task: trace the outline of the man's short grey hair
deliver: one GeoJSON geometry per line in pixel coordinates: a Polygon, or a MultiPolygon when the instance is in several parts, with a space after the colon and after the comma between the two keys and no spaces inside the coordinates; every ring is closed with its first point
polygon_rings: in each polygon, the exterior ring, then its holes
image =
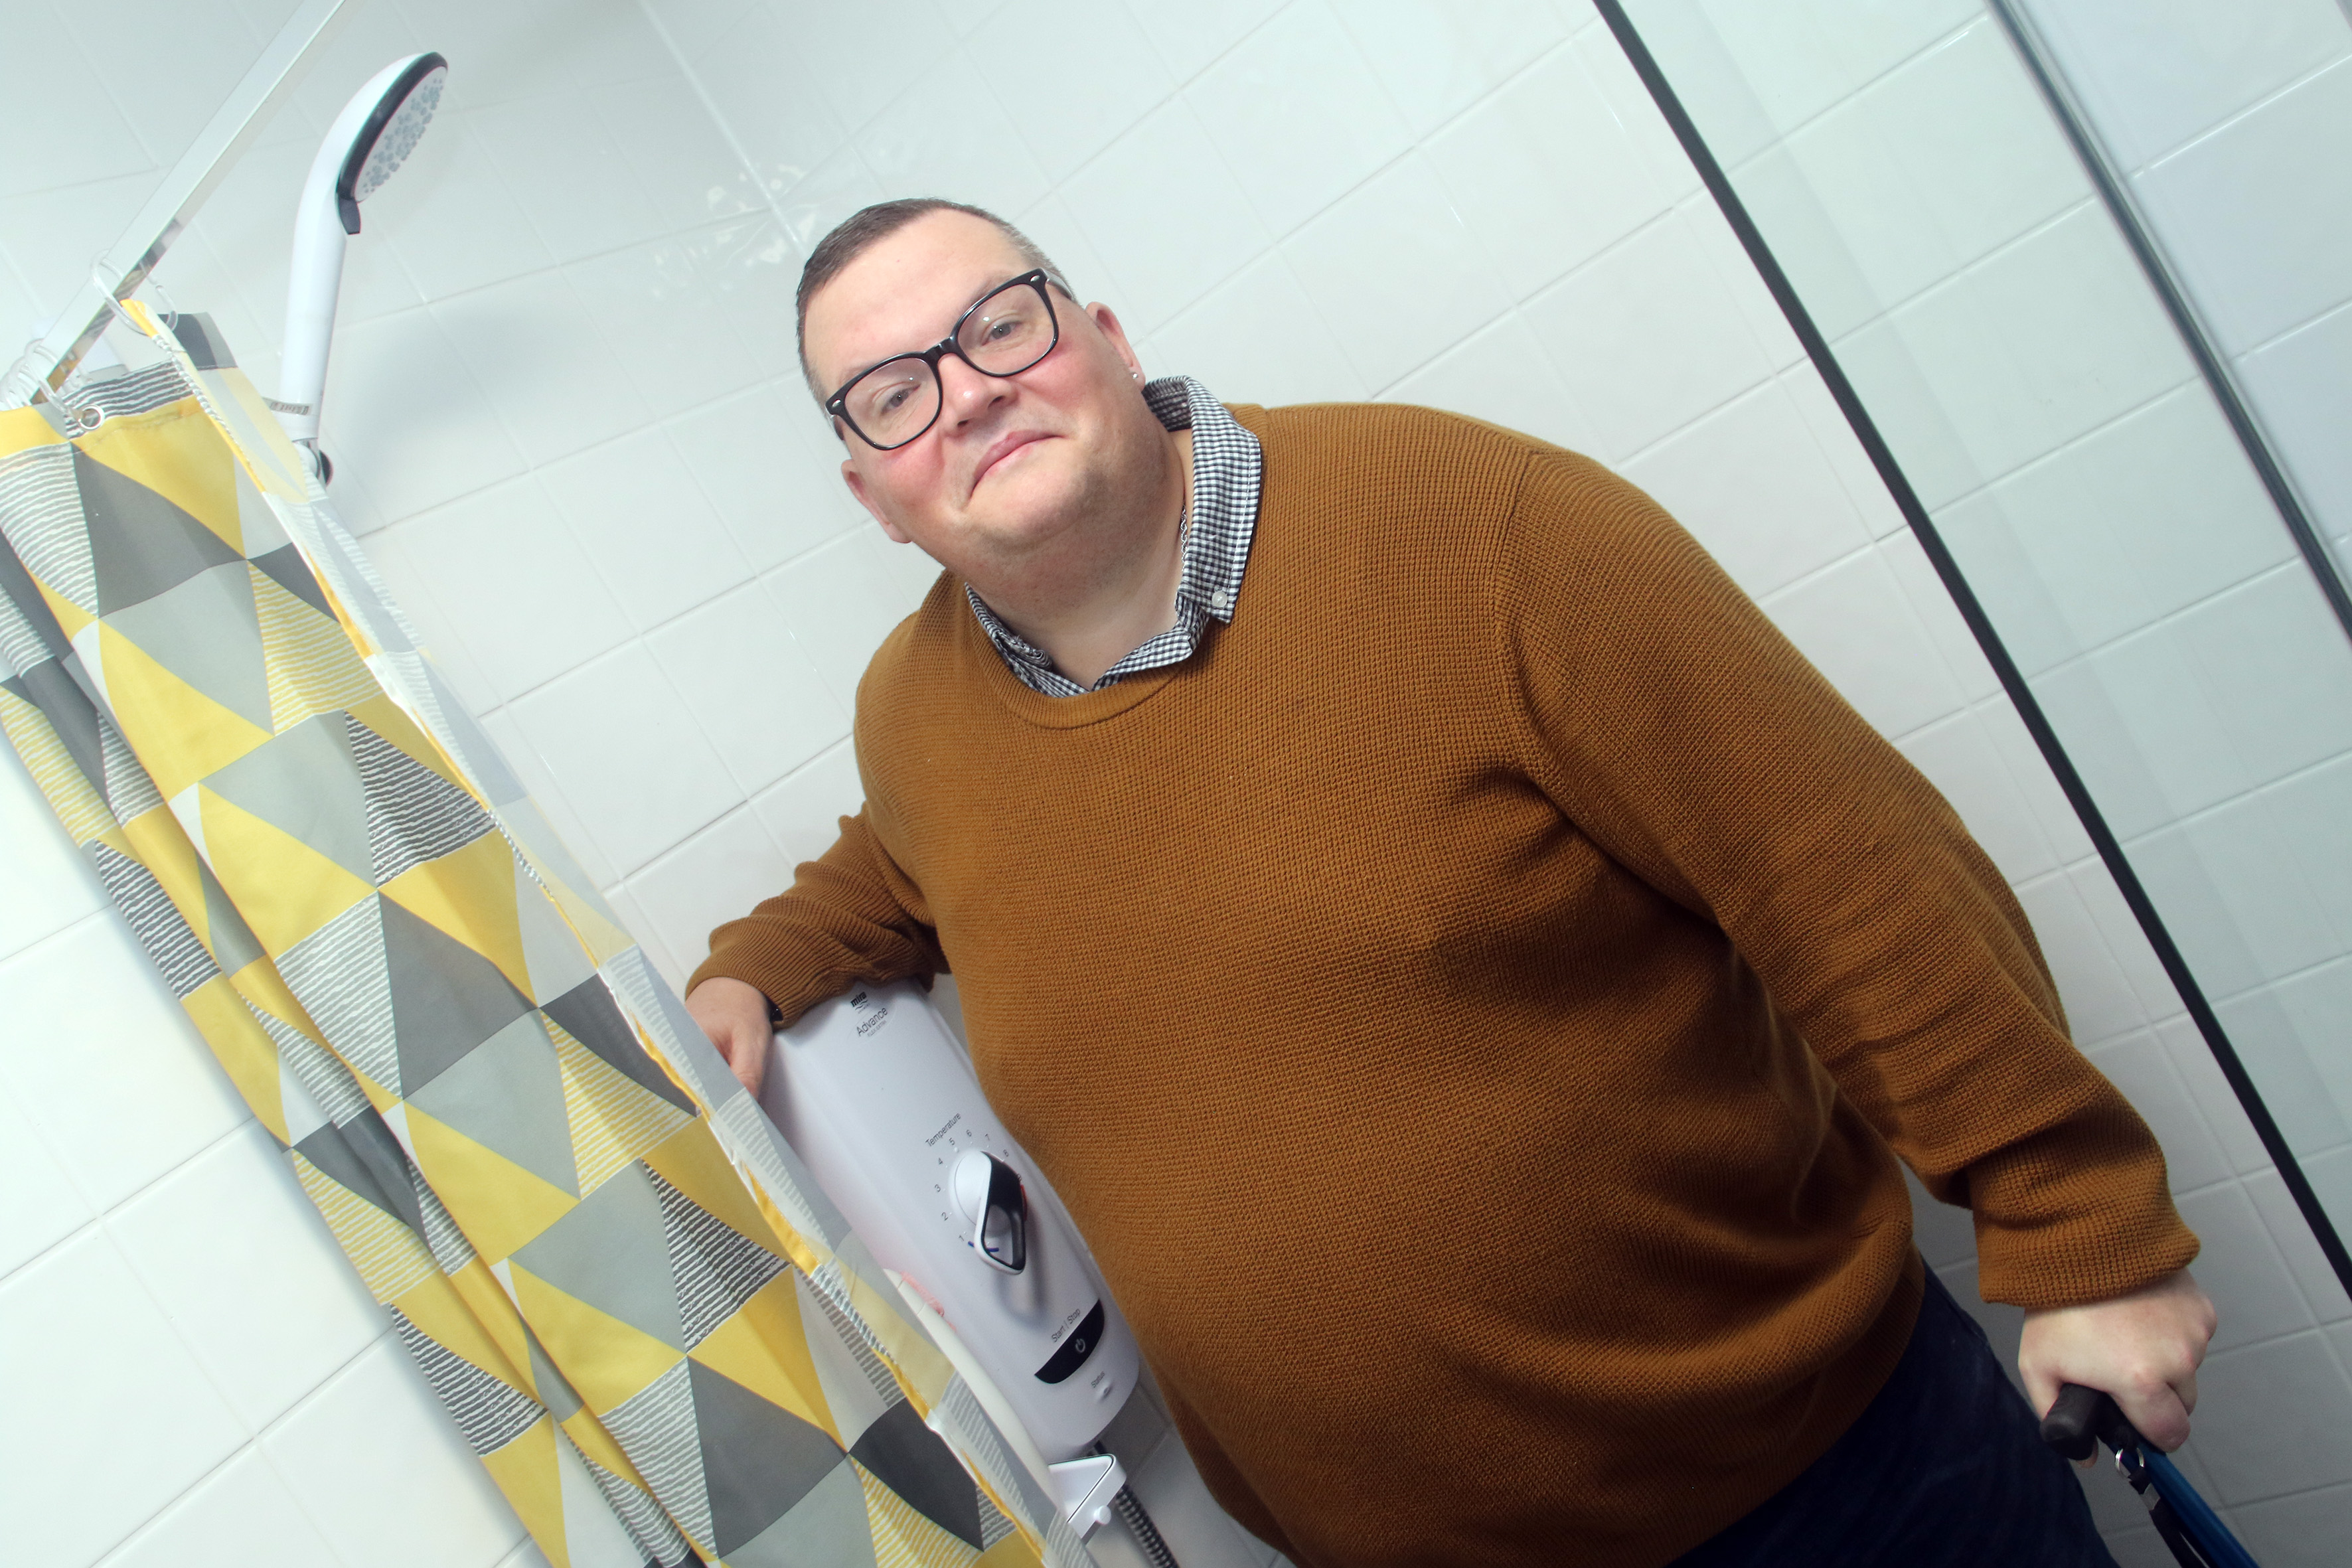
{"type": "Polygon", "coordinates": [[[960,213],[986,221],[1003,233],[1029,268],[1045,270],[1066,295],[1071,292],[1061,273],[1039,247],[1013,225],[984,208],[939,198],[903,198],[868,205],[837,225],[818,243],[804,265],[796,294],[796,338],[804,380],[820,402],[832,389],[817,385],[806,354],[805,324],[812,298],[876,243],[929,213],[946,211],[960,213]]]}

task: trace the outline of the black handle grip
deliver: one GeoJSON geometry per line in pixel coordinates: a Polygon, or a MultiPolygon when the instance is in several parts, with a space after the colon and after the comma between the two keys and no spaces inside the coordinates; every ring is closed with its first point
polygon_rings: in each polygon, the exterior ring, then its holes
{"type": "Polygon", "coordinates": [[[2108,1394],[2084,1385],[2070,1384],[2063,1385],[2058,1398],[2040,1424],[2041,1439],[2067,1459],[2077,1461],[2091,1458],[2099,1441],[2118,1451],[2142,1446],[2143,1440],[2108,1394]]]}

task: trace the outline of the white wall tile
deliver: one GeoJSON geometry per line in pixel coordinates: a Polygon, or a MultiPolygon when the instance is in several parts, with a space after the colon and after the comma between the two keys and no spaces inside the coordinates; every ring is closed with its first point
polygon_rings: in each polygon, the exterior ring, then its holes
{"type": "Polygon", "coordinates": [[[0,196],[74,186],[150,170],[156,161],[106,89],[90,90],[97,71],[58,7],[42,0],[20,0],[8,12],[9,47],[0,63],[0,95],[23,115],[23,126],[0,178],[0,196]]]}
{"type": "Polygon", "coordinates": [[[9,1556],[16,1561],[68,1565],[88,1564],[232,1452],[247,1435],[101,1230],[93,1228],[0,1282],[0,1384],[10,1392],[0,1405],[0,1516],[7,1519],[9,1556]]]}
{"type": "Polygon", "coordinates": [[[649,0],[647,11],[685,58],[695,58],[721,37],[757,0],[649,0]]]}
{"type": "Polygon", "coordinates": [[[536,747],[514,719],[511,710],[503,708],[481,720],[484,728],[562,841],[579,861],[591,880],[602,887],[610,887],[621,874],[589,833],[583,820],[570,804],[569,796],[541,757],[536,747]]]}
{"type": "Polygon", "coordinates": [[[808,64],[808,75],[842,125],[853,131],[864,125],[955,46],[954,35],[933,0],[912,0],[890,6],[780,5],[768,1],[784,25],[784,37],[808,64]]]}
{"type": "Polygon", "coordinates": [[[1882,538],[1906,530],[1908,526],[1846,417],[1838,407],[1818,371],[1807,361],[1784,371],[1779,379],[1805,420],[1818,448],[1839,479],[1855,510],[1873,537],[1882,538]]]}
{"type": "Polygon", "coordinates": [[[443,328],[431,312],[421,308],[339,328],[330,365],[320,445],[335,459],[339,476],[356,478],[385,514],[397,521],[522,472],[526,463],[443,328]]]}
{"type": "Polygon", "coordinates": [[[1448,5],[1438,0],[1350,0],[1338,14],[1414,136],[1426,136],[1488,94],[1570,35],[1570,16],[1545,0],[1514,0],[1474,6],[1448,5]]]}
{"type": "Polygon", "coordinates": [[[1515,429],[1571,450],[1588,453],[1598,447],[1590,422],[1523,318],[1516,310],[1508,312],[1381,393],[1383,400],[1441,407],[1515,429]]]}
{"type": "Polygon", "coordinates": [[[2270,1501],[2243,1505],[2233,1511],[2242,1543],[2268,1568],[2326,1568],[2340,1557],[2342,1543],[2352,1539],[2352,1483],[2305,1492],[2270,1501]]]}
{"type": "Polygon", "coordinates": [[[2058,863],[2040,824],[1990,737],[1981,715],[1972,709],[1914,731],[1898,741],[1899,748],[1958,812],[1970,833],[2011,884],[2054,870],[2058,863]]]}
{"type": "Polygon", "coordinates": [[[0,964],[0,1077],[23,1106],[37,1106],[43,1135],[90,1208],[106,1210],[215,1142],[248,1118],[246,1108],[126,926],[112,915],[88,920],[0,964]]]}
{"type": "Polygon", "coordinates": [[[2180,617],[2178,636],[2229,732],[2232,749],[2252,778],[2265,782],[2352,750],[2352,649],[2300,561],[2214,597],[2180,617]]]}
{"type": "MultiPolygon", "coordinates": [[[[794,297],[803,262],[785,227],[770,216],[758,216],[730,221],[693,237],[697,275],[716,286],[719,304],[759,371],[772,380],[801,380],[794,297]]],[[[706,396],[721,388],[708,383],[698,390],[706,396]]]]}
{"type": "Polygon", "coordinates": [[[1224,401],[1271,406],[1296,403],[1362,399],[1368,389],[1280,252],[1268,252],[1158,331],[1153,341],[1159,363],[1146,363],[1146,374],[1181,374],[1194,376],[1224,401]]]}
{"type": "Polygon", "coordinates": [[[2308,892],[2326,909],[2328,928],[2340,937],[2352,937],[2352,847],[2331,828],[2345,818],[2336,814],[2352,795],[2352,760],[2318,767],[2264,792],[2260,799],[2277,842],[2294,846],[2308,892]]]}
{"type": "Polygon", "coordinates": [[[826,233],[857,210],[884,199],[886,193],[855,145],[846,142],[773,202],[792,243],[803,256],[809,254],[826,233]]]}
{"type": "Polygon", "coordinates": [[[0,1095],[0,1190],[10,1194],[8,1204],[0,1206],[0,1277],[4,1277],[79,1229],[93,1217],[93,1212],[36,1128],[39,1107],[19,1109],[12,1096],[0,1095]]]}
{"type": "Polygon", "coordinates": [[[1204,156],[1211,146],[1206,129],[1181,96],[1153,111],[1065,184],[1062,194],[1109,272],[1109,280],[1098,286],[1135,332],[1149,332],[1265,249],[1272,239],[1222,159],[1204,156]],[[1181,203],[1165,200],[1167,191],[1183,191],[1181,203]]]}
{"type": "Polygon", "coordinates": [[[1063,180],[1173,91],[1176,82],[1130,14],[1119,6],[1080,0],[1009,0],[966,31],[964,47],[983,82],[991,88],[1048,181],[1063,180]]]}
{"type": "Polygon", "coordinates": [[[1864,0],[1811,0],[1793,6],[1764,7],[1709,4],[1705,14],[1776,127],[1785,132],[1866,86],[1906,59],[1976,16],[1978,8],[1968,0],[1937,0],[1890,8],[1864,0]]]}
{"type": "Polygon", "coordinates": [[[602,895],[618,914],[625,928],[641,946],[667,982],[682,996],[686,991],[686,982],[693,965],[680,963],[656,932],[630,889],[625,884],[604,888],[602,895]]]}
{"type": "Polygon", "coordinates": [[[2189,651],[2173,626],[2158,626],[2033,679],[2035,695],[2112,828],[2126,839],[2240,793],[2255,782],[2231,747],[2231,735],[2199,678],[2189,651]]]}
{"type": "Polygon", "coordinates": [[[749,562],[761,571],[793,560],[865,521],[866,516],[840,477],[842,449],[803,386],[795,383],[763,386],[692,409],[666,426],[677,449],[749,562]]]}
{"type": "Polygon", "coordinates": [[[2242,1178],[2242,1184],[2272,1239],[2285,1260],[2315,1319],[2325,1324],[2352,1320],[2352,1299],[2333,1269],[2284,1179],[2273,1169],[2254,1173],[2242,1178]]]}
{"type": "Polygon", "coordinates": [[[863,807],[864,791],[852,746],[845,742],[825,752],[755,799],[753,806],[787,864],[795,866],[821,856],[838,837],[838,818],[855,814],[863,807]]]}
{"type": "Polygon", "coordinates": [[[257,1448],[247,1447],[204,1479],[104,1561],[104,1568],[310,1568],[340,1563],[305,1511],[257,1448]]]}
{"type": "Polygon", "coordinates": [[[763,216],[731,220],[576,262],[563,270],[585,312],[580,326],[603,342],[619,368],[632,422],[661,418],[754,384],[770,375],[748,332],[753,324],[735,297],[736,274],[746,267],[740,247],[781,235],[772,220],[763,216]]]}
{"type": "Polygon", "coordinates": [[[748,584],[669,624],[647,638],[647,644],[745,796],[757,793],[849,733],[849,713],[831,696],[813,662],[793,637],[780,605],[762,584],[748,584]]]}
{"type": "Polygon", "coordinates": [[[1901,66],[1788,138],[1787,153],[1845,244],[1864,284],[1880,306],[1893,306],[2090,195],[2080,166],[1996,25],[1987,16],[1901,66]]]}
{"type": "MultiPolygon", "coordinates": [[[[121,237],[159,180],[157,174],[142,172],[100,183],[0,197],[0,238],[37,304],[43,323],[64,309],[71,294],[89,278],[91,267],[121,237]]],[[[9,326],[10,338],[21,348],[36,322],[17,322],[9,326]]]]}
{"type": "Polygon", "coordinates": [[[2158,1023],[2155,1030],[2213,1131],[2232,1168],[2248,1178],[2270,1168],[2271,1159],[2200,1032],[2184,1014],[2158,1023]]]}
{"type": "Polygon", "coordinates": [[[2241,360],[2239,368],[2263,425],[2278,447],[2301,499],[2330,536],[2340,537],[2352,530],[2352,444],[2341,440],[2341,432],[2352,424],[2352,304],[2337,309],[2241,360]]]}
{"type": "Polygon", "coordinates": [[[751,568],[695,481],[667,432],[656,426],[588,449],[541,471],[540,481],[569,526],[570,538],[583,552],[624,611],[639,629],[649,629],[715,597],[751,576],[751,568]]]}
{"type": "MultiPolygon", "coordinates": [[[[80,89],[68,114],[76,130],[75,145],[57,151],[88,159],[99,147],[79,144],[83,119],[97,119],[100,147],[109,115],[91,111],[110,100],[121,110],[152,163],[162,168],[178,159],[262,50],[262,42],[232,10],[190,7],[162,0],[134,0],[125,9],[101,16],[76,6],[58,13],[70,24],[89,61],[103,63],[89,77],[81,77],[61,59],[45,59],[47,81],[23,84],[32,89],[21,100],[27,113],[39,115],[47,97],[70,82],[80,89]],[[126,50],[117,41],[127,34],[140,37],[142,47],[126,50]]],[[[11,56],[41,47],[25,33],[38,27],[36,7],[12,6],[8,25],[11,56]]],[[[21,167],[26,152],[16,152],[10,162],[21,167]]]]}
{"type": "Polygon", "coordinates": [[[1502,89],[1484,99],[1429,142],[1425,151],[1452,199],[1513,298],[1526,299],[1665,210],[1667,200],[1622,121],[1592,83],[1577,48],[1557,48],[1502,89]]]}
{"type": "Polygon", "coordinates": [[[393,529],[502,700],[513,699],[614,647],[630,634],[627,619],[534,477],[481,490],[393,529]]]}
{"type": "MultiPolygon", "coordinates": [[[[474,658],[457,621],[444,611],[430,579],[408,547],[408,536],[399,529],[381,528],[367,535],[365,549],[387,591],[422,638],[424,649],[471,713],[480,714],[495,709],[504,698],[474,658]]],[[[335,488],[357,498],[361,493],[355,481],[343,478],[335,488]]]]}
{"type": "Polygon", "coordinates": [[[766,195],[705,108],[691,81],[674,74],[596,89],[585,95],[650,203],[665,233],[760,209],[766,195]]]}
{"type": "Polygon", "coordinates": [[[1779,626],[1868,721],[1887,736],[1899,736],[1959,710],[1964,699],[1941,665],[1888,568],[1876,552],[1864,547],[1836,564],[1769,598],[1764,606],[1779,626]]]}
{"type": "Polygon", "coordinates": [[[0,858],[0,956],[10,955],[102,908],[109,908],[103,889],[21,763],[11,758],[0,763],[0,841],[7,849],[0,858]]]}
{"type": "Polygon", "coordinates": [[[1977,704],[1974,710],[2062,863],[2072,863],[2094,853],[2088,834],[2012,704],[2005,694],[1977,704]]]}
{"type": "MultiPolygon", "coordinates": [[[[844,118],[829,101],[817,77],[828,73],[831,62],[818,59],[801,24],[803,6],[785,11],[763,1],[743,11],[733,26],[709,46],[691,54],[692,68],[751,167],[756,187],[772,195],[792,187],[845,142],[844,118]]],[[[862,107],[868,116],[882,106],[878,101],[862,107]]]]}
{"type": "Polygon", "coordinates": [[[1650,492],[1683,523],[1751,596],[1764,596],[1870,544],[1870,538],[1843,488],[1819,453],[1793,401],[1778,381],[1769,381],[1644,450],[1622,468],[1625,476],[1650,492]]]}
{"type": "Polygon", "coordinates": [[[628,882],[638,907],[673,955],[690,969],[709,954],[709,933],[720,923],[745,914],[755,905],[782,890],[792,881],[792,869],[754,811],[747,806],[730,814],[635,873],[628,882]]]}
{"type": "MultiPolygon", "coordinates": [[[[308,68],[293,92],[292,106],[299,110],[321,134],[346,103],[379,70],[392,60],[433,47],[412,26],[405,8],[397,5],[364,5],[349,17],[308,68]]],[[[295,9],[284,0],[236,0],[256,37],[272,37],[295,9]]]]}
{"type": "MultiPolygon", "coordinates": [[[[1694,195],[1703,187],[1696,170],[1612,33],[1594,17],[1578,31],[1571,45],[1596,86],[1632,136],[1636,151],[1659,189],[1672,200],[1694,195]]],[[[1566,0],[1564,9],[1590,8],[1584,0],[1566,0]]]]}
{"type": "Polygon", "coordinates": [[[540,465],[617,436],[659,415],[638,405],[618,362],[606,347],[575,288],[560,273],[543,271],[438,300],[429,308],[526,460],[540,465]]]}
{"type": "Polygon", "coordinates": [[[854,713],[856,685],[880,642],[914,607],[903,584],[892,583],[857,532],[841,537],[765,579],[797,640],[815,665],[835,701],[845,711],[854,713]]]}
{"type": "MultiPolygon", "coordinates": [[[[468,115],[446,105],[400,171],[368,203],[365,217],[398,237],[395,245],[411,277],[427,300],[437,300],[544,268],[555,260],[475,134],[468,115]]],[[[451,96],[456,94],[457,77],[453,68],[451,96]]]]}
{"type": "Polygon", "coordinates": [[[2200,302],[2225,348],[2241,353],[2345,302],[2352,294],[2352,173],[2341,159],[2313,155],[2316,149],[2342,146],[2352,132],[2352,58],[2347,58],[2152,165],[2134,184],[2165,234],[2168,247],[2189,275],[2200,302]],[[2286,199],[2273,171],[2295,170],[2294,195],[2286,199]]]}
{"type": "Polygon", "coordinates": [[[551,773],[562,781],[567,799],[614,867],[627,875],[724,813],[736,797],[723,765],[644,645],[633,642],[604,658],[583,665],[511,705],[514,718],[551,773]]]}
{"type": "Polygon", "coordinates": [[[1948,586],[1933,566],[1917,538],[1906,531],[1879,540],[1874,549],[1895,577],[1955,684],[1972,703],[2001,698],[2000,683],[1982,648],[1962,617],[1948,586]]]}
{"type": "Polygon", "coordinates": [[[2352,32],[2342,11],[2328,0],[2264,0],[2261,5],[2210,5],[2189,0],[2034,0],[2030,8],[2077,91],[2085,98],[2108,152],[2126,168],[2136,168],[2352,48],[2352,32]]]}
{"type": "Polygon", "coordinates": [[[2193,1445],[2217,1484],[2216,1501],[2233,1505],[2352,1479],[2352,1432],[2331,1415],[2352,1398],[2352,1388],[2318,1332],[2313,1332],[2209,1357],[2199,1372],[2200,1400],[2193,1445]]]}
{"type": "Polygon", "coordinates": [[[2200,1237],[2199,1279],[2218,1309],[2219,1323],[2208,1353],[2217,1354],[2316,1326],[2307,1303],[2246,1192],[2235,1183],[2227,1183],[2178,1199],[2181,1217],[2200,1237]]]}
{"type": "Polygon", "coordinates": [[[265,1436],[260,1446],[305,1504],[333,1550],[347,1568],[408,1568],[429,1563],[440,1568],[488,1568],[509,1552],[523,1529],[403,1350],[386,1337],[265,1436]]]}
{"type": "Polygon", "coordinates": [[[953,49],[910,80],[855,134],[854,140],[866,164],[889,197],[918,197],[954,191],[956,199],[996,212],[1016,212],[1045,196],[1051,182],[1023,145],[1000,101],[969,56],[953,49]]]}
{"type": "Polygon", "coordinates": [[[1657,221],[1521,307],[1576,397],[1592,419],[1605,458],[1622,460],[1766,379],[1773,368],[1749,331],[1738,303],[1720,283],[1699,233],[1678,213],[1657,221]]]}
{"type": "Polygon", "coordinates": [[[485,103],[548,95],[666,74],[674,68],[643,8],[632,0],[509,0],[489,7],[466,0],[400,0],[419,34],[453,61],[453,78],[460,61],[468,79],[469,102],[485,103]]]}
{"type": "Polygon", "coordinates": [[[1286,235],[1405,150],[1412,134],[1325,0],[1297,0],[1185,87],[1186,96],[1269,232],[1286,235]]]}
{"type": "Polygon", "coordinates": [[[107,1216],[106,1229],[238,1416],[251,1430],[265,1427],[386,1331],[387,1322],[293,1174],[288,1157],[258,1123],[250,1123],[107,1216]]]}
{"type": "Polygon", "coordinates": [[[1808,359],[1784,311],[1774,300],[1748,254],[1712,198],[1691,193],[1681,199],[1676,209],[1699,239],[1725,290],[1731,296],[1754,338],[1776,370],[1785,373],[1808,365],[1808,359]]]}
{"type": "MultiPolygon", "coordinates": [[[[1890,316],[1981,478],[1995,478],[2189,379],[2189,363],[2137,268],[2104,214],[2085,206],[1992,256],[1890,316]]],[[[1872,381],[1848,363],[1866,400],[1876,394],[1872,381]]]]}
{"type": "MultiPolygon", "coordinates": [[[[2190,1193],[2231,1182],[2231,1169],[2204,1116],[2154,1030],[2136,1032],[2086,1052],[2090,1060],[2128,1098],[2160,1142],[2167,1159],[2169,1185],[2174,1193],[2190,1193]]],[[[2231,1209],[2227,1216],[2233,1224],[2240,1216],[2231,1209]]],[[[2205,1227],[2191,1223],[2203,1235],[2205,1227]]]]}
{"type": "Polygon", "coordinates": [[[642,242],[663,231],[661,218],[616,142],[583,93],[559,92],[508,101],[471,111],[465,119],[493,168],[553,259],[565,261],[642,242]]]}
{"type": "Polygon", "coordinates": [[[1281,252],[1306,287],[1364,384],[1378,392],[1499,315],[1508,303],[1428,163],[1418,153],[1402,158],[1327,210],[1285,242],[1281,252]]]}
{"type": "Polygon", "coordinates": [[[2062,872],[2019,887],[2016,891],[2059,988],[2072,1037],[2086,1048],[2147,1026],[2148,1017],[2072,880],[2062,872]]]}
{"type": "Polygon", "coordinates": [[[2183,1008],[2179,996],[2104,861],[2094,858],[2074,863],[2067,871],[2087,911],[2102,931],[2108,948],[2147,1017],[2153,1020],[2170,1016],[2183,1008]]]}
{"type": "Polygon", "coordinates": [[[1287,4],[1287,0],[1207,0],[1175,10],[1143,0],[1129,0],[1129,8],[1160,55],[1171,76],[1180,82],[1189,79],[1242,41],[1287,4]]]}

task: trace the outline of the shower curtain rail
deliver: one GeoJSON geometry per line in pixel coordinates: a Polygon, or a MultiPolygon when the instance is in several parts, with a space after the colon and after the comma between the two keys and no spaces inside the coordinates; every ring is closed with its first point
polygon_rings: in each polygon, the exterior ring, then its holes
{"type": "Polygon", "coordinates": [[[41,340],[30,345],[0,382],[0,406],[15,407],[46,399],[64,384],[111,321],[118,302],[128,298],[142,285],[259,131],[356,10],[361,0],[304,0],[158,185],[118,241],[92,265],[89,276],[41,340]]]}

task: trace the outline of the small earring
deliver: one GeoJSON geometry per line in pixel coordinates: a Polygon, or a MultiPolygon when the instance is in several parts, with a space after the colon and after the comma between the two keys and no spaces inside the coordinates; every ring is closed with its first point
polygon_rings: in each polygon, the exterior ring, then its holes
{"type": "Polygon", "coordinates": [[[1139,382],[1142,379],[1139,371],[1130,373],[1133,379],[1139,382]]]}

